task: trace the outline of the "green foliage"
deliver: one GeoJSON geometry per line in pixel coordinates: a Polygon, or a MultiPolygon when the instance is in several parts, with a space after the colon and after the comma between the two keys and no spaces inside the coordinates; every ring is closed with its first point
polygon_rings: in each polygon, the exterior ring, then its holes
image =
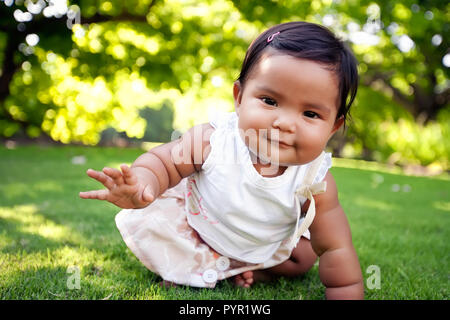
{"type": "Polygon", "coordinates": [[[147,126],[144,135],[143,139],[150,142],[153,141],[164,142],[168,142],[172,140],[173,128],[172,129],[173,117],[173,110],[171,106],[167,104],[163,104],[160,110],[149,108],[140,111],[140,116],[144,118],[147,122],[147,126]]]}
{"type": "Polygon", "coordinates": [[[135,0],[131,1],[107,0],[82,0],[69,2],[71,12],[80,12],[81,24],[66,25],[67,16],[48,18],[41,13],[35,14],[30,22],[18,23],[14,17],[14,10],[19,9],[25,12],[30,2],[17,1],[11,8],[0,2],[0,60],[3,64],[0,85],[0,136],[8,137],[22,130],[34,138],[42,132],[63,143],[76,142],[93,145],[99,142],[102,131],[111,128],[135,139],[158,139],[160,128],[153,122],[143,118],[142,110],[164,110],[163,104],[170,104],[174,110],[172,128],[183,131],[195,124],[207,121],[209,109],[232,110],[232,83],[237,77],[247,46],[265,27],[292,20],[303,20],[324,24],[351,45],[360,63],[361,86],[354,112],[354,128],[350,127],[350,141],[343,151],[344,155],[360,156],[368,150],[378,160],[396,159],[399,163],[413,162],[425,165],[436,162],[448,169],[449,78],[449,68],[443,65],[443,57],[448,52],[450,33],[448,14],[450,5],[444,1],[424,1],[364,0],[342,1],[323,0],[303,1],[229,1],[135,0]],[[18,67],[8,84],[9,94],[3,96],[1,85],[9,72],[5,67],[5,61],[18,67]],[[40,37],[37,45],[26,44],[25,35],[35,33],[40,37]],[[12,62],[7,60],[8,45],[11,41],[16,48],[12,62]]]}
{"type": "Polygon", "coordinates": [[[449,109],[444,109],[439,113],[437,121],[424,124],[417,124],[411,115],[393,102],[384,94],[362,87],[359,91],[348,128],[348,136],[351,142],[344,147],[343,156],[350,157],[360,157],[364,148],[372,151],[372,158],[378,161],[394,163],[403,165],[407,164],[438,165],[444,170],[450,168],[450,120],[449,109]]]}

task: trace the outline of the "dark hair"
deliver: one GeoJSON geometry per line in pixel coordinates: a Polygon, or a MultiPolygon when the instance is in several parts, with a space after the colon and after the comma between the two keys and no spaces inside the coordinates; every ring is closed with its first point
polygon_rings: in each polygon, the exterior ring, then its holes
{"type": "Polygon", "coordinates": [[[357,92],[358,82],[357,61],[353,54],[344,42],[340,40],[328,29],[320,25],[311,23],[298,21],[299,22],[290,22],[273,26],[258,36],[252,43],[248,49],[244,60],[238,80],[243,88],[251,72],[254,67],[259,61],[264,51],[268,48],[274,49],[281,53],[290,55],[299,58],[305,59],[322,63],[331,68],[336,74],[339,80],[339,96],[340,104],[338,109],[337,118],[343,116],[344,120],[346,119],[357,92]],[[272,40],[268,42],[268,37],[272,37],[272,40]],[[347,97],[350,96],[347,103],[347,97]]]}

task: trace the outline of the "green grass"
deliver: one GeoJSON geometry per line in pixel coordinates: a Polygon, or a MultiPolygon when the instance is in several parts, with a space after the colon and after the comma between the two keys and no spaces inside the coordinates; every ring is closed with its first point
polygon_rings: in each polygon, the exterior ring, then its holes
{"type": "MultiPolygon", "coordinates": [[[[144,267],[125,246],[115,225],[114,216],[120,210],[108,203],[78,199],[78,191],[100,187],[98,183],[89,179],[85,174],[87,168],[100,169],[104,166],[117,166],[121,163],[130,163],[143,151],[136,149],[26,146],[11,150],[0,147],[0,299],[255,299],[324,299],[324,289],[319,279],[317,264],[304,278],[293,280],[281,278],[271,283],[258,283],[250,289],[237,288],[226,281],[220,282],[214,290],[183,287],[165,289],[158,286],[160,279],[144,267]],[[69,290],[67,283],[72,274],[67,272],[69,266],[77,266],[80,271],[80,289],[69,290]],[[81,165],[71,164],[71,158],[84,155],[88,162],[81,165]]],[[[371,274],[365,271],[373,264],[381,269],[381,289],[365,289],[366,299],[449,299],[449,222],[450,212],[449,181],[446,177],[434,178],[405,176],[384,170],[383,166],[359,168],[361,163],[336,161],[342,167],[333,167],[332,171],[339,187],[340,200],[347,214],[352,230],[354,244],[358,254],[366,283],[371,274]],[[393,185],[398,185],[399,192],[392,191],[393,185]]]]}

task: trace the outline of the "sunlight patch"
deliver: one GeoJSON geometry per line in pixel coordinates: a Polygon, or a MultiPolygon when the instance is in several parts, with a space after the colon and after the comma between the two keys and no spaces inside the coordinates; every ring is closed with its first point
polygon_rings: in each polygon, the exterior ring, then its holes
{"type": "Polygon", "coordinates": [[[47,219],[41,214],[37,213],[39,208],[33,204],[28,205],[20,205],[12,207],[0,207],[0,218],[17,222],[21,224],[18,228],[20,231],[31,234],[38,235],[47,239],[56,241],[72,239],[78,241],[82,238],[72,230],[62,225],[58,225],[52,221],[47,219]]]}
{"type": "Polygon", "coordinates": [[[63,190],[63,188],[60,182],[56,182],[55,180],[46,180],[44,181],[40,181],[37,183],[33,184],[33,187],[35,190],[48,192],[51,191],[55,191],[62,192],[63,190]]]}
{"type": "Polygon", "coordinates": [[[356,197],[355,199],[355,203],[359,206],[363,207],[367,207],[379,210],[393,210],[395,207],[392,205],[382,201],[377,201],[369,198],[361,197],[356,197]]]}
{"type": "Polygon", "coordinates": [[[28,184],[16,182],[17,183],[9,183],[5,186],[0,187],[0,191],[5,198],[10,199],[14,199],[14,198],[27,196],[28,197],[34,197],[35,193],[31,190],[28,184]]]}
{"type": "Polygon", "coordinates": [[[402,174],[403,172],[401,168],[396,166],[391,166],[373,161],[368,161],[351,159],[343,158],[337,158],[333,157],[332,159],[334,167],[340,167],[345,168],[358,169],[370,171],[376,171],[388,173],[402,174]]]}
{"type": "Polygon", "coordinates": [[[450,202],[440,201],[436,201],[432,203],[433,208],[444,211],[450,212],[450,202]]]}

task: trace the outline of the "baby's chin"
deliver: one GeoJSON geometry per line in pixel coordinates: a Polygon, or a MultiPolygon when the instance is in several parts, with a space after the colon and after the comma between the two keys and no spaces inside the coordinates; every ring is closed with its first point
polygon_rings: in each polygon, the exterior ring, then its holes
{"type": "Polygon", "coordinates": [[[256,156],[259,164],[260,163],[261,165],[270,166],[286,167],[291,166],[297,166],[306,164],[310,162],[315,159],[305,159],[307,160],[302,159],[293,161],[289,161],[281,158],[280,160],[280,157],[273,157],[265,155],[256,155],[256,152],[255,152],[249,148],[253,157],[253,160],[256,156]]]}

